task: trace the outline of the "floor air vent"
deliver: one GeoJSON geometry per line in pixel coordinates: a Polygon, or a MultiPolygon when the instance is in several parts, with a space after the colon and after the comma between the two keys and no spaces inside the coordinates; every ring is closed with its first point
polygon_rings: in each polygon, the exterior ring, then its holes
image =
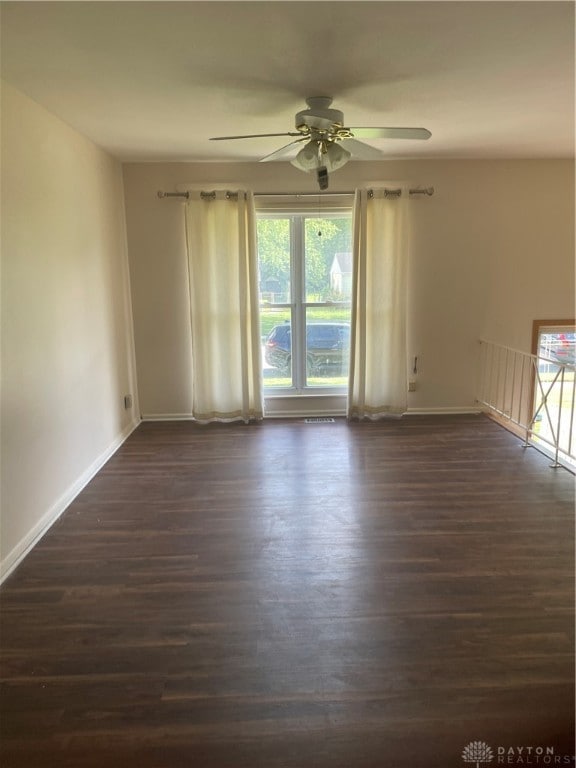
{"type": "Polygon", "coordinates": [[[306,418],[304,419],[305,423],[309,424],[326,423],[335,423],[335,419],[330,417],[315,417],[313,418],[306,418]]]}

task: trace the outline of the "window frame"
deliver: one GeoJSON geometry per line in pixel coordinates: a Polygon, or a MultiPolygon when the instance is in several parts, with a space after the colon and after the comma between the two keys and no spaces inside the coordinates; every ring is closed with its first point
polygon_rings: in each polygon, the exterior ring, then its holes
{"type": "MultiPolygon", "coordinates": [[[[308,384],[306,366],[306,332],[308,309],[318,307],[328,307],[335,306],[337,302],[307,302],[305,265],[306,253],[306,220],[313,219],[348,218],[352,227],[352,202],[346,199],[345,205],[341,202],[325,207],[302,201],[287,206],[279,204],[259,206],[256,212],[257,221],[261,219],[288,219],[290,236],[290,302],[273,303],[274,308],[290,309],[291,337],[291,366],[292,385],[267,387],[264,380],[263,390],[265,398],[332,396],[341,396],[347,394],[349,384],[324,386],[308,384]]],[[[351,310],[352,296],[349,300],[336,305],[347,307],[351,310]]],[[[260,299],[260,310],[263,305],[260,299]]]]}

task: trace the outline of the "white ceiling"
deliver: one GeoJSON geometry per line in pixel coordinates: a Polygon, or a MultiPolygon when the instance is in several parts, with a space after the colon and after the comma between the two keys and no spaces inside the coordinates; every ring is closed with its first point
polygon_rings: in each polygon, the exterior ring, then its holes
{"type": "Polygon", "coordinates": [[[335,106],[344,111],[347,126],[423,126],[433,133],[429,142],[370,140],[388,156],[441,158],[566,157],[574,154],[574,2],[319,2],[1,2],[3,78],[120,159],[138,161],[254,161],[290,141],[281,137],[210,143],[209,136],[292,131],[295,112],[305,108],[305,96],[331,95],[335,106]]]}

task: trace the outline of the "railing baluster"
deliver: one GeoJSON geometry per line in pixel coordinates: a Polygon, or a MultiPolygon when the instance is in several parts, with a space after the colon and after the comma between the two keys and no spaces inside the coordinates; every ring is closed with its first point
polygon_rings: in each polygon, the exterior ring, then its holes
{"type": "MultiPolygon", "coordinates": [[[[532,428],[539,410],[534,411],[534,404],[527,403],[525,425],[525,434],[524,445],[523,447],[528,448],[532,447],[530,440],[530,436],[532,432],[532,428]],[[528,414],[533,414],[531,415],[528,419],[528,414]]],[[[535,381],[538,375],[536,362],[530,358],[527,362],[527,366],[531,376],[535,381]]]]}
{"type": "Polygon", "coordinates": [[[560,392],[560,396],[558,409],[557,430],[557,434],[555,450],[555,454],[554,463],[551,465],[554,469],[561,466],[558,461],[560,445],[561,435],[561,422],[563,398],[564,380],[564,375],[565,369],[562,365],[561,371],[560,392]]]}
{"type": "Polygon", "coordinates": [[[572,402],[570,406],[570,428],[568,432],[568,450],[567,452],[569,456],[572,456],[572,437],[574,433],[574,396],[576,393],[576,381],[574,380],[576,377],[573,372],[572,377],[572,402]]]}
{"type": "Polygon", "coordinates": [[[509,351],[510,350],[506,349],[505,354],[505,359],[503,377],[503,383],[502,410],[504,415],[508,415],[506,405],[508,378],[509,355],[509,351]]]}
{"type": "Polygon", "coordinates": [[[513,354],[512,383],[511,388],[510,417],[513,422],[514,420],[514,398],[515,392],[516,372],[516,368],[517,354],[515,350],[513,354]]]}
{"type": "Polygon", "coordinates": [[[479,388],[478,401],[481,403],[485,403],[486,399],[486,379],[487,365],[486,361],[487,357],[487,346],[484,342],[480,341],[480,363],[479,388]]]}
{"type": "Polygon", "coordinates": [[[494,402],[493,394],[494,382],[494,363],[495,349],[492,345],[490,348],[490,372],[488,390],[488,399],[490,403],[494,402]]]}
{"type": "Polygon", "coordinates": [[[524,390],[525,390],[526,376],[526,368],[528,368],[528,376],[530,373],[530,366],[531,362],[530,360],[526,361],[525,355],[521,357],[522,364],[521,383],[519,399],[520,399],[519,414],[519,426],[523,425],[523,412],[526,411],[525,395],[524,390]]]}
{"type": "Polygon", "coordinates": [[[502,354],[502,347],[498,347],[496,356],[497,358],[496,383],[495,401],[495,406],[497,410],[501,411],[500,403],[499,399],[500,389],[501,367],[502,368],[501,362],[502,354]]]}

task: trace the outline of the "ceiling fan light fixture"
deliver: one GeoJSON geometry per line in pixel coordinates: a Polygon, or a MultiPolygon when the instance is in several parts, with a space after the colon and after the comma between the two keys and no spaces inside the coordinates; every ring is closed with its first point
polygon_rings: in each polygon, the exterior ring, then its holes
{"type": "Polygon", "coordinates": [[[301,170],[308,172],[317,169],[322,163],[319,156],[320,152],[318,141],[312,140],[307,142],[291,162],[292,165],[301,170]]]}
{"type": "Polygon", "coordinates": [[[307,172],[316,170],[320,167],[326,167],[327,171],[332,172],[342,167],[348,162],[351,157],[351,153],[335,142],[320,141],[317,139],[313,139],[308,142],[305,145],[291,162],[296,168],[307,172]]]}
{"type": "Polygon", "coordinates": [[[331,142],[328,146],[326,152],[323,156],[323,163],[326,167],[328,171],[335,171],[343,167],[351,158],[351,153],[336,142],[331,142]]]}

